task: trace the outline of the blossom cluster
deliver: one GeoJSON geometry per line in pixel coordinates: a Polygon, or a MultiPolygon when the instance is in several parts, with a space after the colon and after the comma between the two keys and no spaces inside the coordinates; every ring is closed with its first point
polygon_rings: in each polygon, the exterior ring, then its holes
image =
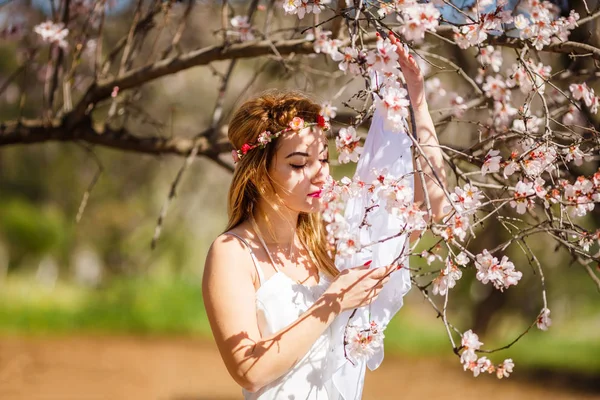
{"type": "Polygon", "coordinates": [[[595,114],[598,112],[599,100],[598,96],[596,96],[594,90],[587,85],[587,82],[582,84],[571,84],[569,87],[573,97],[576,100],[582,100],[589,109],[591,113],[595,114]]]}
{"type": "Polygon", "coordinates": [[[284,0],[283,7],[286,14],[293,14],[297,15],[299,19],[303,19],[305,15],[311,13],[315,14],[319,14],[321,11],[322,4],[326,4],[330,3],[330,0],[284,0]]]}
{"type": "Polygon", "coordinates": [[[338,161],[343,164],[351,161],[354,162],[358,162],[359,157],[362,152],[362,148],[360,145],[360,140],[354,127],[350,126],[349,127],[341,128],[336,138],[336,148],[338,152],[338,161]]]}
{"type": "Polygon", "coordinates": [[[491,282],[495,288],[501,291],[513,285],[516,285],[522,277],[522,272],[516,270],[514,264],[504,255],[500,261],[488,252],[488,250],[482,250],[484,251],[476,256],[475,265],[477,269],[476,278],[484,284],[491,282]]]}
{"type": "Polygon", "coordinates": [[[512,372],[513,372],[514,364],[512,359],[505,359],[500,365],[493,365],[491,361],[486,357],[478,357],[476,353],[483,344],[479,339],[478,335],[472,332],[472,330],[469,330],[463,333],[461,341],[461,347],[463,350],[461,354],[460,359],[465,371],[470,370],[476,378],[478,376],[483,372],[491,374],[495,372],[498,379],[509,377],[512,372]]]}
{"type": "Polygon", "coordinates": [[[379,349],[383,346],[384,335],[383,332],[373,320],[367,329],[363,329],[354,325],[347,325],[345,333],[345,341],[344,339],[346,357],[351,361],[355,363],[359,361],[368,359],[379,349]]]}
{"type": "Polygon", "coordinates": [[[519,30],[519,35],[521,39],[528,39],[537,50],[541,50],[545,46],[555,43],[563,42],[567,40],[571,30],[575,28],[580,17],[579,14],[572,9],[569,16],[557,18],[558,10],[555,5],[547,1],[530,0],[520,2],[519,10],[521,13],[515,18],[514,23],[515,27],[519,30]]]}
{"type": "Polygon", "coordinates": [[[356,178],[352,179],[345,177],[338,182],[331,178],[322,190],[323,219],[327,224],[327,236],[331,247],[337,249],[336,257],[349,257],[370,244],[360,242],[360,229],[350,229],[350,224],[345,218],[343,212],[347,203],[354,197],[362,197],[368,193],[368,206],[364,216],[364,226],[370,226],[371,217],[379,213],[385,213],[397,217],[404,228],[403,231],[408,234],[411,232],[425,229],[427,225],[425,219],[426,212],[421,210],[418,205],[414,204],[414,193],[410,184],[406,179],[394,178],[385,171],[381,171],[373,182],[363,182],[356,178]]]}
{"type": "Polygon", "coordinates": [[[397,0],[390,2],[382,2],[379,6],[378,13],[381,18],[394,12],[397,12],[397,19],[401,26],[399,32],[408,40],[418,43],[422,42],[426,31],[435,31],[439,25],[439,21],[441,14],[437,6],[443,5],[443,1],[436,1],[429,3],[420,3],[416,0],[397,0]]]}

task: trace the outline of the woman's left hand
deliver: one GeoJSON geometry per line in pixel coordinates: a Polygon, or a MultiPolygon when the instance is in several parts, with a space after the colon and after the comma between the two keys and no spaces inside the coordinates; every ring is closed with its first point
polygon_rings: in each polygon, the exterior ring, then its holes
{"type": "Polygon", "coordinates": [[[424,78],[420,69],[414,57],[405,50],[403,45],[391,31],[389,37],[392,44],[396,45],[396,52],[399,57],[398,61],[406,82],[410,98],[414,106],[417,106],[422,104],[424,100],[424,78]]]}

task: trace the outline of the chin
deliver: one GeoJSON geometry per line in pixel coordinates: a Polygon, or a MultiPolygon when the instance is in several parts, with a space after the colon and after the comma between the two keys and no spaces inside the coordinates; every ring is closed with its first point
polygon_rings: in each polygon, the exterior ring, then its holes
{"type": "Polygon", "coordinates": [[[307,213],[312,213],[319,212],[321,209],[321,199],[319,198],[309,198],[309,200],[306,206],[307,210],[303,211],[307,213]]]}

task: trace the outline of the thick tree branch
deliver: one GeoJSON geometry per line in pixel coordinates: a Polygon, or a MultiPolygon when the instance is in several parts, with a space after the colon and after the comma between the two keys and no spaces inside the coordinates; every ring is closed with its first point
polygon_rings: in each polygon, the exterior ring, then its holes
{"type": "Polygon", "coordinates": [[[81,141],[114,149],[139,153],[161,155],[171,154],[181,156],[187,156],[194,146],[198,146],[198,155],[213,158],[232,149],[226,140],[222,140],[212,143],[207,139],[209,131],[202,132],[194,139],[178,137],[169,138],[153,137],[141,137],[124,130],[100,129],[93,127],[89,120],[83,123],[73,130],[68,130],[58,121],[53,121],[49,124],[45,124],[40,120],[23,120],[19,123],[10,122],[0,126],[0,147],[11,145],[41,143],[53,141],[81,141]]]}

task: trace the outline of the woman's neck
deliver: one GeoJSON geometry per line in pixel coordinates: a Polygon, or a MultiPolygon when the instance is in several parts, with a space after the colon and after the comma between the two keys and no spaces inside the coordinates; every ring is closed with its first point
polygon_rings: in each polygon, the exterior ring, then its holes
{"type": "Polygon", "coordinates": [[[272,204],[267,204],[263,201],[259,201],[254,214],[254,219],[259,230],[266,243],[271,244],[275,243],[288,245],[294,241],[299,213],[293,211],[288,209],[275,209],[272,204]]]}

